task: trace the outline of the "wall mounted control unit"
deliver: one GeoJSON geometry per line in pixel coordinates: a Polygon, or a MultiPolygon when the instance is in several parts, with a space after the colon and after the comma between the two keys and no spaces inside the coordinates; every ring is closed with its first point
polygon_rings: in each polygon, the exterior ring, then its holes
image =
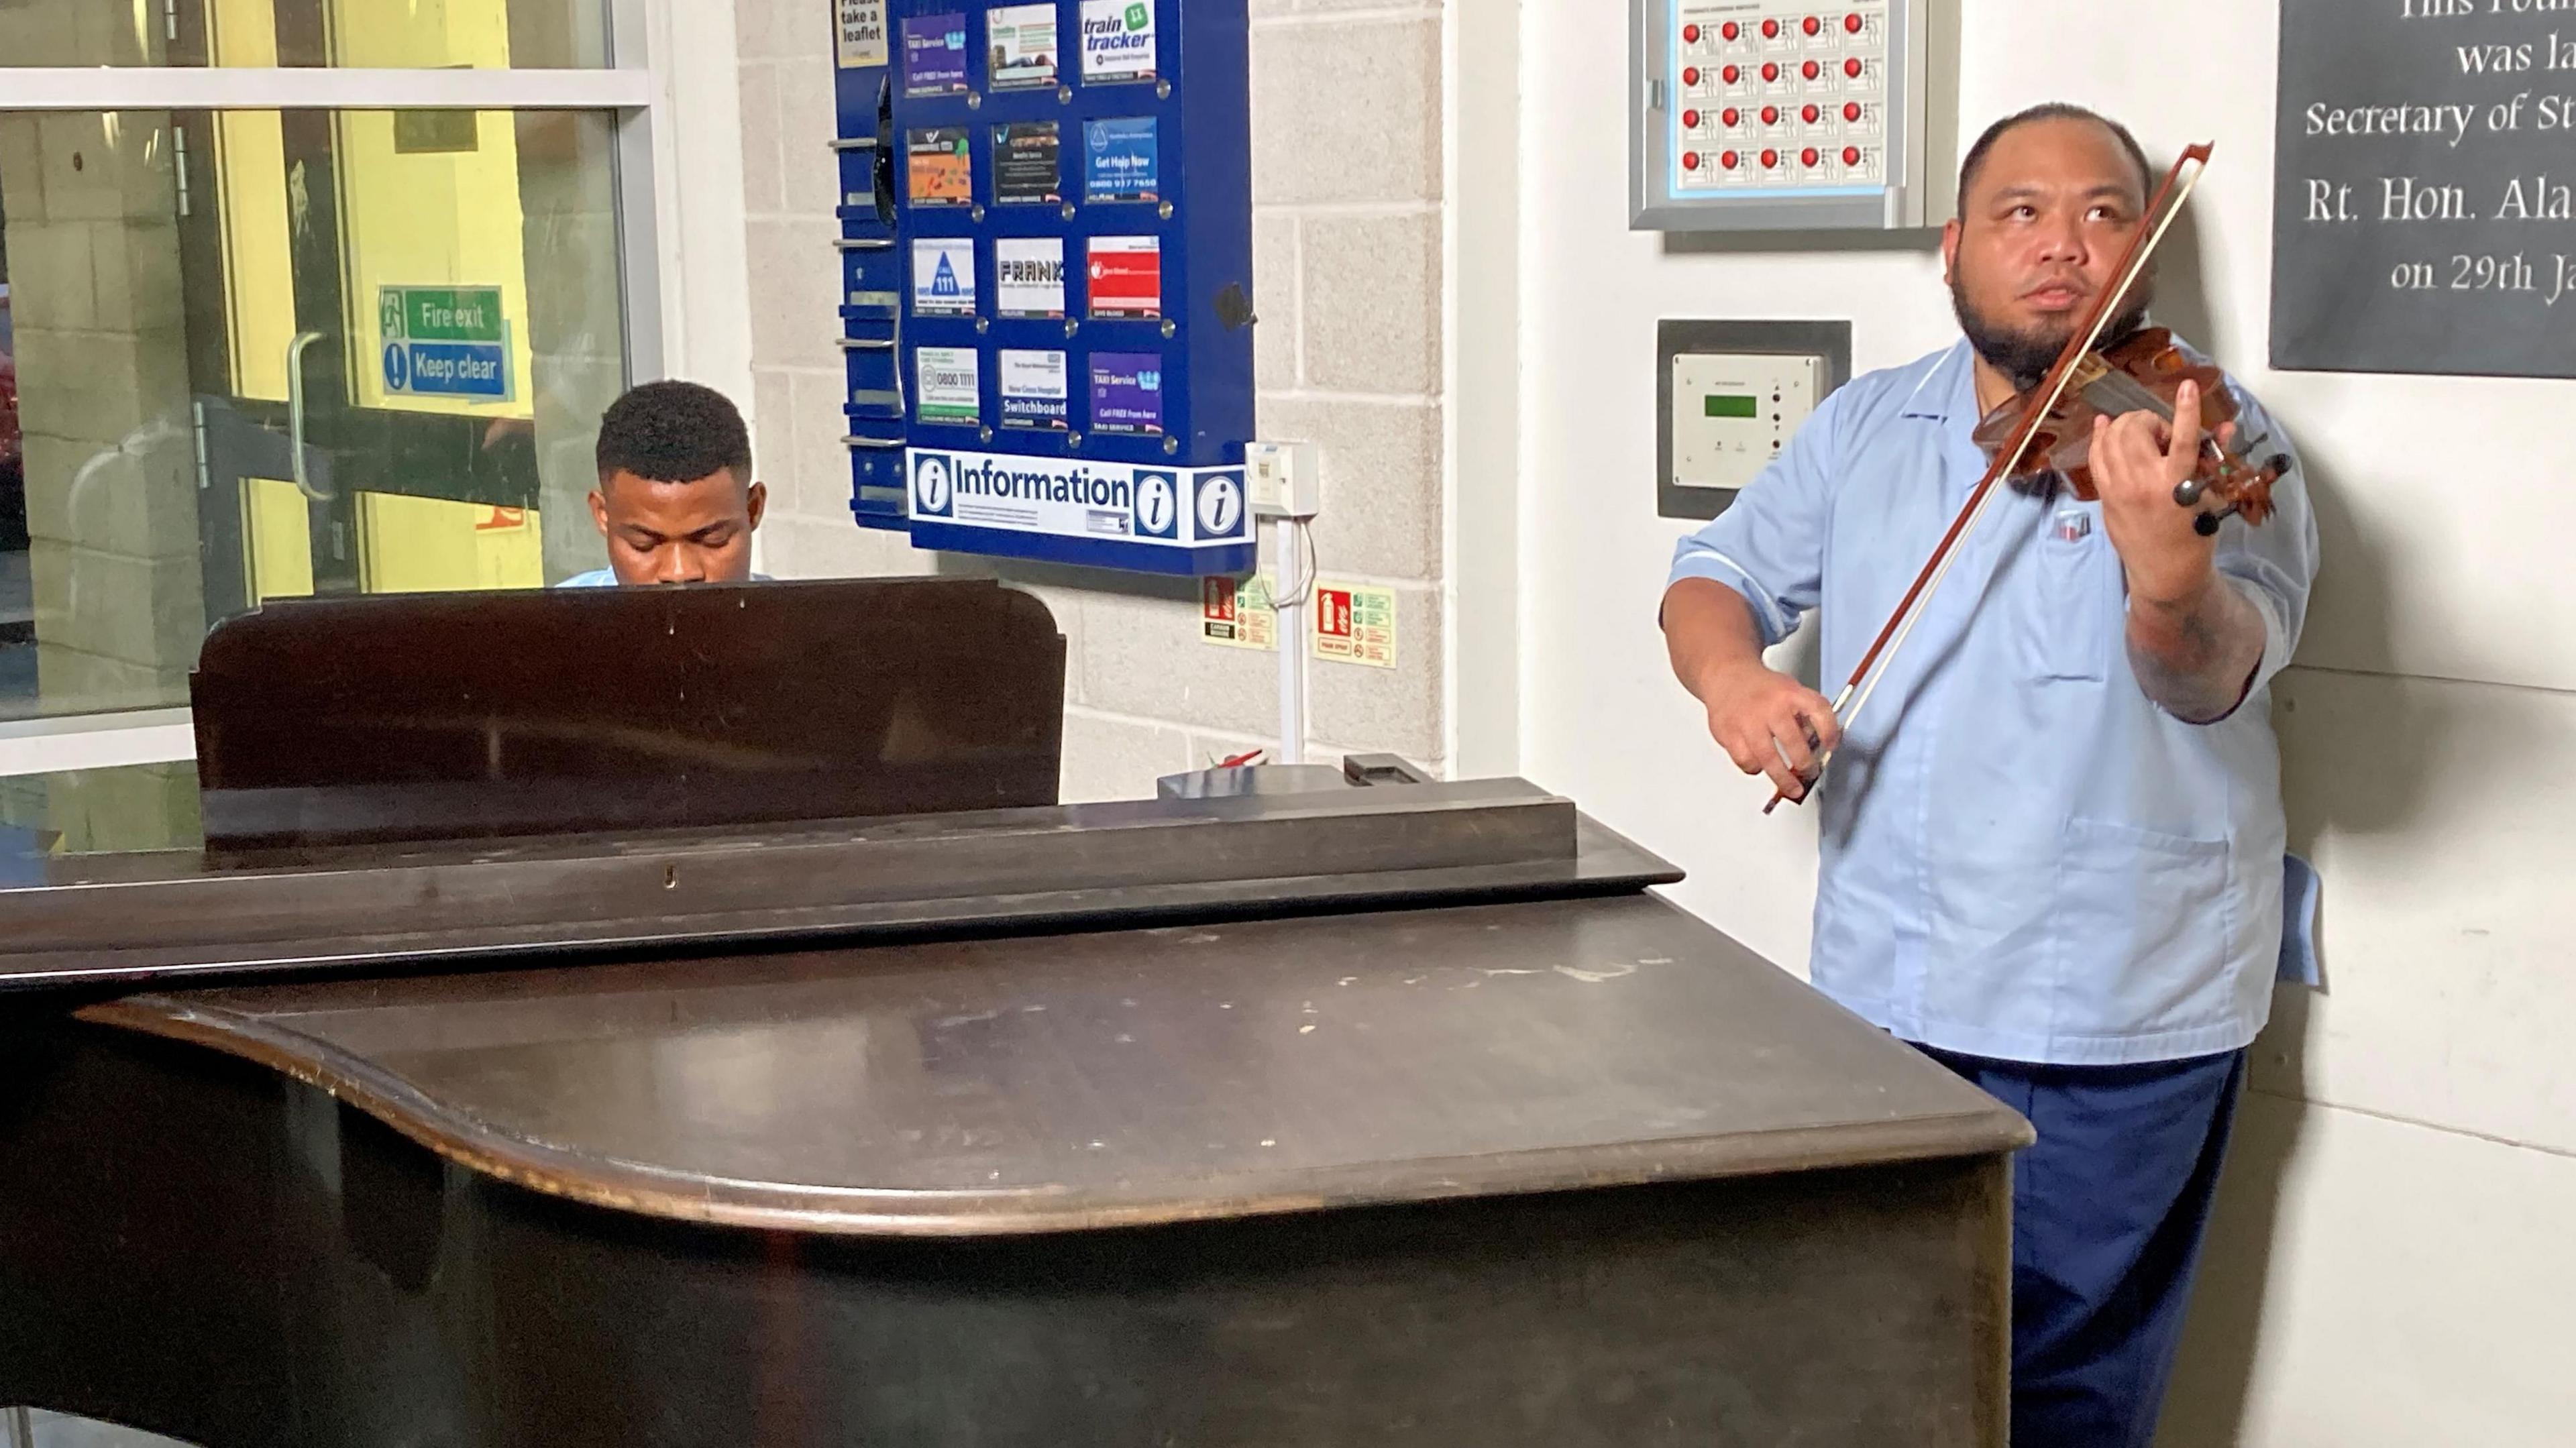
{"type": "Polygon", "coordinates": [[[1667,320],[1658,326],[1658,512],[1667,518],[1706,519],[1717,516],[1774,461],[1827,395],[1850,377],[1850,331],[1848,322],[1667,320]]]}
{"type": "Polygon", "coordinates": [[[1682,487],[1734,490],[1743,488],[1773,458],[1816,406],[1823,361],[1812,355],[1728,353],[1684,353],[1672,359],[1673,480],[1682,487]]]}
{"type": "Polygon", "coordinates": [[[1955,187],[1956,63],[1950,0],[1631,0],[1631,228],[1675,230],[1920,228],[1947,220],[1955,187]]]}

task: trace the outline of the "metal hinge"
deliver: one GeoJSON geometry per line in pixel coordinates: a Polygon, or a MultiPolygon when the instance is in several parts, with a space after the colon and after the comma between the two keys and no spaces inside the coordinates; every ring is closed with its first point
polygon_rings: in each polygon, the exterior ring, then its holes
{"type": "Polygon", "coordinates": [[[201,492],[210,490],[210,469],[204,405],[202,401],[192,402],[193,432],[197,485],[201,492]]]}
{"type": "Polygon", "coordinates": [[[189,218],[192,214],[192,203],[190,191],[190,174],[185,127],[173,124],[173,139],[174,166],[177,184],[177,207],[180,218],[189,218]]]}
{"type": "Polygon", "coordinates": [[[180,35],[179,0],[165,0],[166,39],[174,42],[178,40],[180,35]]]}

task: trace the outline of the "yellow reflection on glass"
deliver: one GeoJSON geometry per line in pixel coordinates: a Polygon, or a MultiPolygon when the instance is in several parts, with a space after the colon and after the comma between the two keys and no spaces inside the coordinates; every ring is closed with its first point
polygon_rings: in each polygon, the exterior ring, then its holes
{"type": "Polygon", "coordinates": [[[510,65],[509,8],[505,0],[334,0],[330,7],[337,65],[355,68],[505,68],[510,65]]]}
{"type": "Polygon", "coordinates": [[[233,393],[238,397],[279,401],[287,400],[287,350],[296,330],[291,256],[288,235],[288,186],[278,112],[231,112],[217,115],[222,232],[233,393]]]}
{"type": "Polygon", "coordinates": [[[532,418],[526,269],[516,125],[509,113],[355,112],[336,118],[341,219],[345,242],[349,336],[360,341],[350,370],[356,406],[484,418],[532,418]],[[509,370],[509,400],[489,401],[390,394],[381,360],[387,338],[380,303],[384,288],[497,289],[509,370]]]}
{"type": "MultiPolygon", "coordinates": [[[[234,396],[282,402],[287,399],[286,352],[296,331],[289,233],[289,189],[280,114],[273,111],[231,111],[215,115],[220,214],[234,396]]],[[[220,65],[267,67],[277,66],[273,0],[213,0],[209,14],[210,41],[220,65]]]]}
{"type": "Polygon", "coordinates": [[[223,44],[219,21],[256,19],[265,27],[281,15],[299,18],[284,65],[359,68],[599,68],[609,64],[608,6],[599,0],[183,0],[0,0],[0,69],[22,66],[256,66],[266,64],[223,44]],[[181,41],[176,16],[203,8],[210,21],[206,54],[181,41]]]}
{"type": "Polygon", "coordinates": [[[275,0],[210,0],[208,15],[209,43],[215,63],[224,66],[274,68],[278,63],[275,24],[275,0]]]}
{"type": "Polygon", "coordinates": [[[309,516],[305,499],[290,481],[250,478],[243,484],[244,538],[250,598],[257,603],[271,599],[311,596],[315,587],[309,516]]]}
{"type": "Polygon", "coordinates": [[[378,493],[358,494],[361,540],[362,587],[367,594],[532,588],[544,586],[540,520],[538,511],[378,493]]]}

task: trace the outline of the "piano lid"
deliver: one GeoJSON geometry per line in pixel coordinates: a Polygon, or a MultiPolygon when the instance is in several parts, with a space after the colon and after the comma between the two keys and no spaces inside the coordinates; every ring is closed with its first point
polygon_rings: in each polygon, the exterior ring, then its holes
{"type": "Polygon", "coordinates": [[[1629,896],[1211,921],[1184,927],[932,940],[868,949],[759,953],[148,995],[84,1009],[83,1018],[223,1049],[316,1083],[449,1158],[523,1186],[630,1213],[792,1232],[951,1238],[1061,1231],[1998,1153],[2029,1143],[2028,1125],[1989,1097],[1664,900],[1629,896]]]}
{"type": "Polygon", "coordinates": [[[685,827],[1051,805],[1057,799],[1066,645],[1042,600],[984,579],[873,579],[710,586],[381,596],[275,602],[221,624],[207,639],[191,682],[207,848],[213,852],[685,827]]]}

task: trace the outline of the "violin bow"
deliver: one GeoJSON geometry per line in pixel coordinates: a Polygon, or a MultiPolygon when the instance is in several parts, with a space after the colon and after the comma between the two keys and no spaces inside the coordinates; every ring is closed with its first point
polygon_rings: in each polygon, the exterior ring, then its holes
{"type": "MultiPolygon", "coordinates": [[[[1948,573],[1964,537],[1976,527],[1993,498],[1999,480],[2016,472],[2043,424],[2064,396],[2082,358],[2095,348],[2115,311],[2137,282],[2209,162],[2212,146],[2201,142],[2185,148],[2163,180],[2148,208],[2155,221],[2134,233],[2118,270],[2118,282],[2098,296],[2089,316],[2068,341],[2012,437],[1982,477],[1834,701],[1832,710],[1846,735],[1948,573]]],[[[1834,752],[1828,751],[1818,759],[1815,777],[1808,781],[1808,794],[1820,782],[1834,752]]],[[[1788,797],[1777,789],[1762,813],[1769,815],[1788,797]]]]}

